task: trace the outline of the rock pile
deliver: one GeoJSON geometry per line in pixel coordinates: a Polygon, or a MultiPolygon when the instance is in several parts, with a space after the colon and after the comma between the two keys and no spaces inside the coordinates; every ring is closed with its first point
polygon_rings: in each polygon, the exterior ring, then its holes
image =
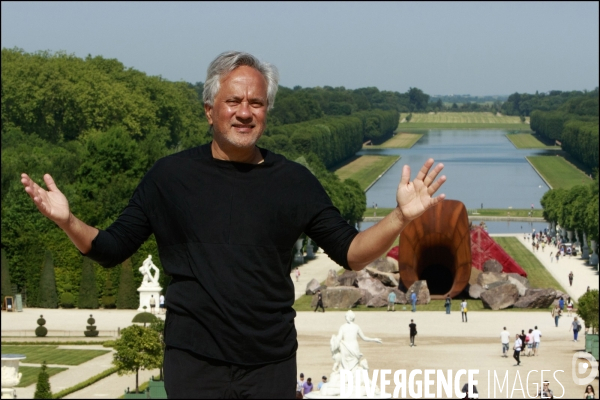
{"type": "MultiPolygon", "coordinates": [[[[339,276],[334,269],[330,270],[324,286],[314,279],[307,284],[306,295],[314,295],[320,288],[324,305],[327,308],[350,308],[359,304],[371,307],[383,307],[387,305],[389,293],[393,291],[396,295],[396,304],[407,304],[407,294],[398,289],[400,278],[397,261],[389,257],[383,257],[376,260],[361,271],[345,271],[339,276]]],[[[427,304],[430,300],[429,290],[425,281],[417,281],[410,289],[416,290],[419,304],[427,304]]],[[[315,307],[317,302],[315,295],[310,306],[315,307]]]]}
{"type": "Polygon", "coordinates": [[[532,289],[527,279],[516,273],[502,273],[501,266],[496,260],[487,260],[483,266],[483,271],[473,270],[468,291],[470,297],[476,299],[481,299],[483,303],[484,307],[496,310],[512,307],[519,308],[548,308],[561,297],[566,298],[567,296],[562,292],[552,289],[532,289]]]}

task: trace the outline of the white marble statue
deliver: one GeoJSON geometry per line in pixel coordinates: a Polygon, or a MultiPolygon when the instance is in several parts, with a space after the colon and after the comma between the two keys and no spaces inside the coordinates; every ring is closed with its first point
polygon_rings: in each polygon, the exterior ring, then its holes
{"type": "MultiPolygon", "coordinates": [[[[355,314],[350,310],[345,314],[346,323],[341,326],[337,335],[332,335],[330,342],[332,355],[334,362],[330,379],[322,387],[320,391],[314,394],[310,393],[307,397],[314,398],[334,396],[339,396],[341,383],[340,372],[342,369],[351,372],[354,377],[356,373],[362,374],[362,370],[368,371],[368,363],[360,351],[358,341],[358,337],[367,342],[383,343],[380,338],[370,338],[364,335],[360,327],[354,322],[355,318],[355,314]]],[[[367,394],[363,383],[359,394],[354,393],[354,396],[361,397],[367,394]]],[[[374,392],[376,397],[380,397],[381,394],[377,386],[374,392]]]]}
{"type": "Polygon", "coordinates": [[[152,255],[149,255],[147,259],[145,259],[142,265],[138,270],[143,274],[143,278],[141,286],[144,287],[152,287],[159,286],[159,270],[152,261],[152,255]],[[152,270],[156,271],[153,276],[152,270]]]}

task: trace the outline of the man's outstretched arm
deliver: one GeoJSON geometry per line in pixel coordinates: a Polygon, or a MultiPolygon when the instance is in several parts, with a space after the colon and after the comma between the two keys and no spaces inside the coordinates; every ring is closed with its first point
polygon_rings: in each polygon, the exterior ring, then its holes
{"type": "Polygon", "coordinates": [[[68,236],[81,253],[86,254],[91,250],[93,240],[98,234],[99,230],[86,224],[74,216],[70,210],[68,201],[64,195],[57,187],[52,177],[48,174],[44,174],[44,181],[48,189],[47,191],[41,187],[30,178],[26,173],[21,174],[21,180],[26,192],[33,201],[40,212],[45,216],[57,224],[68,236]]]}
{"type": "Polygon", "coordinates": [[[433,196],[446,180],[446,176],[442,176],[436,181],[435,179],[443,168],[443,164],[439,164],[430,170],[434,163],[434,159],[428,159],[418,173],[414,181],[410,182],[410,166],[404,165],[401,180],[396,197],[398,206],[387,216],[381,221],[372,227],[358,234],[353,240],[348,251],[348,263],[351,269],[360,270],[389,249],[408,223],[422,214],[426,210],[444,199],[445,195],[433,196]]]}

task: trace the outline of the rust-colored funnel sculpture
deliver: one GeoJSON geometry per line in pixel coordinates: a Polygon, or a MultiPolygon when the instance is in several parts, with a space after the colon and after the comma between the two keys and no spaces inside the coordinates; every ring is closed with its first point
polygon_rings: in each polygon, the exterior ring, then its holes
{"type": "Polygon", "coordinates": [[[413,221],[402,231],[399,242],[399,253],[398,258],[400,277],[404,286],[408,289],[416,280],[426,280],[432,299],[441,299],[447,296],[454,297],[461,293],[468,283],[470,276],[471,268],[470,230],[466,208],[462,202],[454,200],[444,200],[428,210],[418,218],[413,221]]]}

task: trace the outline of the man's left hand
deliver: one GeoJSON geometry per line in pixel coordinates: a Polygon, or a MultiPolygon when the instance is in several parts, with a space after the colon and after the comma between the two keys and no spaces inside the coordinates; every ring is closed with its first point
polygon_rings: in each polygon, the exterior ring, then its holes
{"type": "Polygon", "coordinates": [[[417,175],[414,181],[410,182],[410,168],[407,164],[403,168],[401,181],[397,191],[397,199],[398,207],[407,222],[411,221],[425,212],[425,210],[441,201],[445,198],[445,194],[441,194],[436,197],[432,197],[446,180],[446,176],[442,175],[436,182],[435,179],[443,168],[443,164],[436,165],[434,169],[430,171],[435,161],[430,158],[425,163],[417,175]]]}

